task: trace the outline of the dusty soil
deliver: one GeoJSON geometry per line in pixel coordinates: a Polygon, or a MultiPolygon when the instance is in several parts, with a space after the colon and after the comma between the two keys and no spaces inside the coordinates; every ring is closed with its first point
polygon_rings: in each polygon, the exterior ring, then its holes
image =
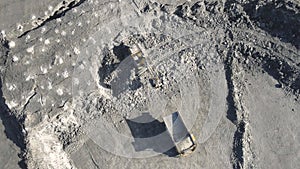
{"type": "Polygon", "coordinates": [[[0,0],[0,51],[1,107],[0,168],[175,168],[298,168],[300,155],[300,106],[299,102],[300,86],[300,4],[298,0],[264,1],[252,0],[248,1],[220,0],[209,1],[159,0],[124,0],[110,1],[104,0],[24,1],[9,1],[0,0]],[[197,149],[189,156],[178,159],[162,118],[176,111],[180,112],[188,130],[196,136],[197,149]],[[131,57],[134,45],[139,47],[143,57],[138,60],[131,57]]]}

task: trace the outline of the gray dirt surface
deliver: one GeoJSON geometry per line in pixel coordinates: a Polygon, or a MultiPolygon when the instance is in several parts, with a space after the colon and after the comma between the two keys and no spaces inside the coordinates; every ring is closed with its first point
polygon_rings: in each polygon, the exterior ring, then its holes
{"type": "Polygon", "coordinates": [[[300,103],[300,3],[296,0],[241,0],[237,1],[233,0],[188,0],[68,0],[60,1],[40,0],[8,1],[0,0],[0,87],[1,91],[0,110],[0,168],[52,168],[61,169],[120,168],[246,168],[280,168],[293,169],[300,165],[300,103]],[[187,157],[177,158],[162,118],[176,111],[180,112],[187,127],[195,136],[197,143],[196,151],[187,157]],[[139,46],[143,56],[139,62],[130,56],[131,50],[135,45],[139,46]]]}

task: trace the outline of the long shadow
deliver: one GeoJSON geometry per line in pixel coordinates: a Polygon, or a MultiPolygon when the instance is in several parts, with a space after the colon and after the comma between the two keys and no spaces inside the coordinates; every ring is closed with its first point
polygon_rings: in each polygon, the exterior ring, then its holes
{"type": "MultiPolygon", "coordinates": [[[[8,139],[9,139],[16,145],[20,148],[21,152],[24,152],[26,147],[25,144],[25,139],[23,134],[22,131],[21,121],[16,118],[10,111],[10,110],[6,104],[5,103],[5,99],[3,98],[2,85],[2,79],[0,78],[0,116],[3,126],[4,124],[5,130],[6,131],[4,131],[8,139]]],[[[26,164],[24,159],[22,159],[18,164],[22,169],[26,169],[27,168],[27,164],[26,164]]],[[[22,154],[18,154],[20,155],[18,156],[22,158],[22,154]]]]}
{"type": "Polygon", "coordinates": [[[234,87],[232,79],[231,79],[233,75],[232,68],[232,50],[231,48],[228,52],[226,61],[225,62],[224,66],[225,70],[225,74],[228,88],[228,94],[226,98],[227,103],[228,107],[227,115],[226,116],[232,123],[236,125],[238,122],[236,111],[236,108],[234,100],[234,87]]]}
{"type": "Polygon", "coordinates": [[[233,74],[232,65],[233,60],[232,55],[232,49],[230,49],[227,54],[227,58],[224,64],[225,68],[225,74],[228,87],[228,92],[227,99],[226,97],[228,107],[227,112],[227,117],[232,123],[236,125],[237,129],[234,134],[233,146],[232,151],[232,158],[233,163],[232,164],[233,169],[241,169],[244,162],[243,151],[243,137],[245,130],[245,125],[243,121],[239,122],[238,121],[236,107],[234,99],[234,86],[232,78],[233,74]]]}
{"type": "Polygon", "coordinates": [[[151,149],[156,152],[164,154],[170,157],[174,157],[178,154],[175,147],[174,143],[171,138],[168,132],[164,132],[167,130],[165,125],[164,122],[161,122],[156,119],[155,119],[148,113],[143,113],[142,115],[134,119],[128,120],[130,119],[126,119],[126,121],[130,129],[135,141],[132,143],[136,151],[143,151],[149,149],[151,149]],[[158,136],[156,135],[160,135],[157,140],[152,137],[158,136]],[[171,148],[169,150],[165,150],[167,146],[171,148]],[[146,139],[148,138],[152,138],[153,139],[146,139]]]}
{"type": "MultiPolygon", "coordinates": [[[[279,1],[266,4],[257,8],[258,0],[251,2],[244,6],[244,10],[249,16],[251,20],[257,23],[258,27],[266,31],[272,35],[272,36],[280,38],[284,42],[293,44],[297,49],[300,49],[300,13],[295,13],[297,12],[288,8],[288,6],[295,5],[290,2],[279,1]]],[[[298,8],[300,7],[295,7],[298,8]]]]}

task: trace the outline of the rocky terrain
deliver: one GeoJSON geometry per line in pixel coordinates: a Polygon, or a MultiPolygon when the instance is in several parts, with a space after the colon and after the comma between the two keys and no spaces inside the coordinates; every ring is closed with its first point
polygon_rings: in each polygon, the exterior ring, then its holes
{"type": "Polygon", "coordinates": [[[298,0],[214,0],[210,1],[182,0],[76,0],[8,1],[0,0],[0,85],[1,103],[0,168],[63,168],[76,168],[80,169],[101,168],[231,168],[280,168],[293,169],[300,165],[300,99],[300,4],[298,0]],[[162,118],[176,111],[180,112],[188,130],[196,136],[197,148],[189,157],[175,158],[174,145],[170,144],[162,118]],[[132,57],[133,49],[137,45],[142,55],[139,61],[132,57]]]}

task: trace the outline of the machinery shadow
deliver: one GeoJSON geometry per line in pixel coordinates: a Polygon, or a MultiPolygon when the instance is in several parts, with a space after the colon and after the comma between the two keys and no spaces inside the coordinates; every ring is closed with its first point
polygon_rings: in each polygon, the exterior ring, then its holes
{"type": "Polygon", "coordinates": [[[154,118],[148,113],[143,113],[142,115],[136,118],[132,119],[126,119],[126,121],[134,138],[135,141],[132,143],[136,151],[143,151],[149,149],[151,149],[156,152],[164,154],[170,157],[174,157],[178,154],[175,147],[174,143],[171,138],[167,131],[166,125],[158,120],[154,118]],[[171,147],[169,150],[165,151],[166,147],[171,147]],[[161,136],[157,137],[155,137],[159,135],[161,136]]]}

